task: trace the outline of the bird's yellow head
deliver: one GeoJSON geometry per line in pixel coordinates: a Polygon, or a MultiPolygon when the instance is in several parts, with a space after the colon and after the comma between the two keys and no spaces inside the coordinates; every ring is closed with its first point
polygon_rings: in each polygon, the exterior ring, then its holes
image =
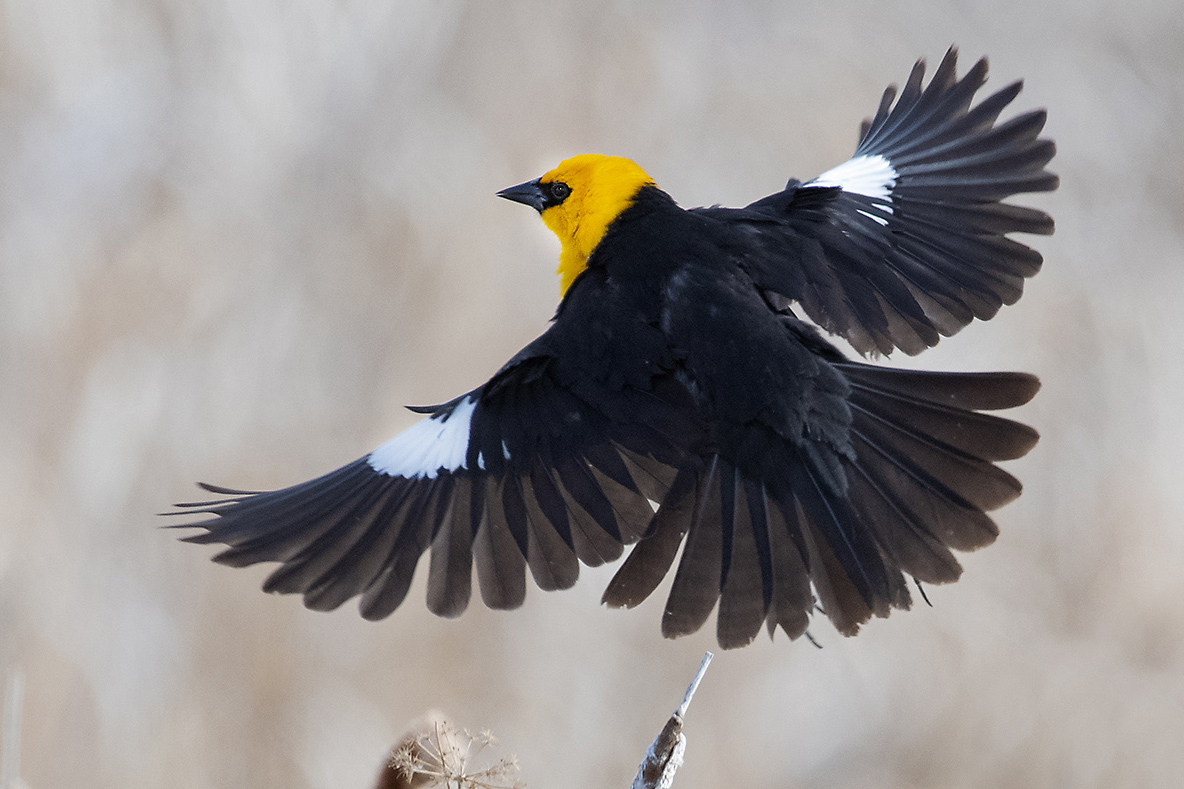
{"type": "Polygon", "coordinates": [[[627,158],[590,154],[569,158],[539,178],[499,192],[499,196],[529,205],[539,211],[544,222],[561,241],[561,249],[558,270],[561,292],[565,293],[575,279],[587,266],[588,258],[614,220],[632,204],[639,190],[654,182],[638,165],[627,158]]]}

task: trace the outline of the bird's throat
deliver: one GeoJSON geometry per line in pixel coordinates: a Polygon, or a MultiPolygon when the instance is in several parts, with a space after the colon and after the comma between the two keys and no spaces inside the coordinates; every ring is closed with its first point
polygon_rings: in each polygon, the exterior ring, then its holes
{"type": "Polygon", "coordinates": [[[587,268],[588,255],[572,240],[563,240],[561,244],[561,248],[558,266],[556,272],[559,276],[561,296],[566,294],[568,290],[577,277],[587,268]]]}

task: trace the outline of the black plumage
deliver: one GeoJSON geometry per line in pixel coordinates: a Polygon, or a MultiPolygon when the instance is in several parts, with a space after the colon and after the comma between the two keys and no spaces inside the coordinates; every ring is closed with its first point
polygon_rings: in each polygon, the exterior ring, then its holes
{"type": "Polygon", "coordinates": [[[962,571],[952,552],[985,546],[998,534],[987,513],[1019,496],[1020,484],[994,463],[1023,456],[1037,441],[1035,430],[984,412],[1020,406],[1036,394],[1038,380],[1022,373],[936,373],[900,370],[849,360],[793,309],[865,353],[918,352],[1020,297],[1024,279],[1038,272],[1042,257],[1007,234],[1052,232],[1045,213],[1000,202],[1014,193],[1053,190],[1057,179],[1044,169],[1054,145],[1041,137],[1043,111],[995,123],[1019,91],[1018,82],[970,107],[987,74],[984,60],[958,81],[952,50],[922,90],[923,64],[916,66],[898,99],[887,90],[850,163],[741,208],[682,209],[632,162],[610,157],[579,157],[501,195],[534,206],[563,242],[564,297],[548,330],[507,363],[488,383],[448,403],[421,410],[424,420],[371,454],[323,477],[279,491],[259,493],[205,486],[225,498],[185,507],[212,517],[185,525],[206,529],[187,541],[228,545],[214,560],[234,566],[278,560],[265,590],[302,594],[308,607],[324,611],[360,594],[363,617],[382,619],[402,603],[421,555],[429,551],[427,607],[439,616],[456,617],[469,605],[474,567],[482,600],[491,608],[515,608],[525,599],[527,569],[540,589],[566,589],[577,581],[580,563],[599,566],[634,546],[603,595],[609,606],[636,606],[675,568],[661,629],[670,638],[696,631],[717,608],[717,638],[724,648],[745,645],[764,627],[800,636],[817,605],[848,636],[869,618],[911,605],[905,574],[927,583],[953,582],[962,571]]]}

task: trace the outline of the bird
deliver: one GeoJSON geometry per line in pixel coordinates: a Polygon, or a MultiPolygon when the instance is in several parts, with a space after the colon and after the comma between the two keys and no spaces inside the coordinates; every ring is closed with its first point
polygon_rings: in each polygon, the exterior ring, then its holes
{"type": "Polygon", "coordinates": [[[231,566],[279,562],[262,587],[268,592],[301,594],[308,609],[332,610],[357,595],[363,618],[381,620],[402,605],[421,557],[428,552],[426,607],[443,618],[461,616],[473,596],[474,568],[481,599],[491,609],[515,609],[524,602],[528,573],[543,591],[575,585],[581,568],[613,562],[630,549],[602,596],[609,607],[637,607],[675,569],[660,625],[670,639],[696,632],[716,610],[716,640],[724,649],[749,645],[763,629],[799,638],[819,613],[844,636],[913,602],[908,584],[950,584],[963,572],[955,553],[990,545],[1000,532],[988,513],[1018,497],[1022,484],[996,463],[1024,456],[1039,440],[1033,428],[990,412],[1021,406],[1036,396],[1038,378],[1019,372],[932,372],[886,366],[880,358],[898,350],[911,356],[1016,302],[1044,259],[1010,234],[1051,235],[1054,221],[1043,211],[1004,202],[1015,194],[1053,191],[1059,178],[1045,168],[1055,153],[1042,108],[998,121],[1023,86],[1018,81],[973,103],[989,69],[984,57],[958,79],[956,49],[951,47],[925,85],[925,60],[918,60],[899,94],[890,85],[872,118],[863,122],[853,158],[808,181],[789,180],[785,188],[741,208],[682,208],[633,160],[585,153],[497,195],[533,208],[558,238],[560,301],[550,325],[485,383],[439,406],[412,407],[421,420],[363,457],[313,480],[265,493],[201,484],[216,499],[176,505],[201,519],[173,525],[203,530],[183,540],[227,546],[213,560],[231,566]]]}

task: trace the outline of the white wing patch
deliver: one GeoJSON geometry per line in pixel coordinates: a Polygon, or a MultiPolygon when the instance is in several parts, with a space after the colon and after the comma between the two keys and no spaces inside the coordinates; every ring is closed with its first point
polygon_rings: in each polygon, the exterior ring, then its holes
{"type": "MultiPolygon", "coordinates": [[[[858,213],[866,217],[883,226],[887,226],[888,220],[884,218],[863,210],[861,209],[857,209],[858,213]]],[[[882,206],[883,209],[890,213],[893,211],[890,206],[882,206]]]]}
{"type": "Polygon", "coordinates": [[[435,478],[441,470],[454,471],[464,466],[469,443],[470,427],[476,401],[466,398],[455,407],[449,416],[434,416],[423,419],[371,452],[368,458],[368,464],[379,473],[406,478],[435,478]]]}
{"type": "Polygon", "coordinates": [[[892,188],[896,185],[898,174],[886,157],[878,155],[864,155],[853,158],[829,170],[810,182],[805,186],[826,187],[839,187],[846,191],[889,203],[892,188]]]}

